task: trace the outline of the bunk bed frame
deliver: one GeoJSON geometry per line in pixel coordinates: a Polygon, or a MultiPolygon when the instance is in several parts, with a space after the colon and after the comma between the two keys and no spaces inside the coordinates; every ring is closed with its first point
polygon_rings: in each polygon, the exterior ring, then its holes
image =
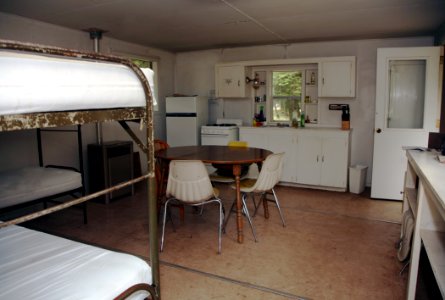
{"type": "Polygon", "coordinates": [[[154,159],[153,118],[153,99],[149,84],[144,74],[138,67],[128,60],[122,58],[94,53],[87,53],[55,47],[49,47],[12,41],[0,40],[0,50],[9,50],[67,58],[71,58],[115,63],[125,65],[134,72],[142,84],[146,102],[144,107],[120,108],[68,111],[39,112],[35,113],[0,115],[0,132],[18,130],[68,126],[97,122],[117,121],[143,151],[147,158],[147,174],[131,180],[103,190],[44,209],[34,213],[1,223],[0,230],[4,227],[21,223],[76,205],[80,204],[95,198],[142,181],[146,181],[148,185],[147,192],[149,227],[149,256],[152,279],[152,284],[137,284],[122,292],[116,299],[124,299],[135,291],[140,290],[148,291],[152,299],[160,299],[160,284],[157,227],[157,206],[154,159]],[[144,144],[130,128],[125,121],[135,121],[136,119],[145,124],[147,140],[144,144]]]}

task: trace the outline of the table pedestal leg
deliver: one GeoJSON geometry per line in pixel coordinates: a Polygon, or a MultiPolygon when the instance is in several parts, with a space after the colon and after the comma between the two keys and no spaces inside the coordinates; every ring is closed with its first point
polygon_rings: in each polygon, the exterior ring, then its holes
{"type": "Polygon", "coordinates": [[[243,229],[242,208],[242,204],[240,190],[240,183],[241,165],[233,165],[233,174],[235,178],[236,190],[236,209],[237,225],[238,241],[239,243],[243,243],[243,229]]]}

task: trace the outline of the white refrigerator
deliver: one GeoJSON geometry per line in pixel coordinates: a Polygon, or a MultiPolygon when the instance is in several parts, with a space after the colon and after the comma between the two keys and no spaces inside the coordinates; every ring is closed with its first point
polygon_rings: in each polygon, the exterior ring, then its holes
{"type": "Polygon", "coordinates": [[[200,132],[201,126],[206,125],[208,121],[208,99],[205,97],[194,96],[192,97],[166,97],[166,124],[167,142],[171,147],[182,146],[200,145],[201,143],[200,132]]]}

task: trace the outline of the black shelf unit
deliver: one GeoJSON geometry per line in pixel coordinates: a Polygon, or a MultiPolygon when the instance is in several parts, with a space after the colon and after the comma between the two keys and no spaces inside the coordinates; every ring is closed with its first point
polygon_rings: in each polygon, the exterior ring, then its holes
{"type": "MultiPolygon", "coordinates": [[[[126,181],[133,179],[134,169],[133,142],[129,141],[112,141],[99,144],[88,144],[88,161],[89,189],[90,193],[93,193],[126,181]]],[[[117,198],[134,194],[134,186],[133,185],[111,192],[99,198],[98,199],[106,204],[117,198]]]]}

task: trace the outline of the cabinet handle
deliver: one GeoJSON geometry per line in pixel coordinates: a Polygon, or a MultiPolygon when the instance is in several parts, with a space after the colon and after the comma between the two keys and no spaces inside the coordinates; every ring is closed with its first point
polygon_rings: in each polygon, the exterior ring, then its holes
{"type": "Polygon", "coordinates": [[[238,86],[240,86],[240,80],[238,80],[238,86]]]}

